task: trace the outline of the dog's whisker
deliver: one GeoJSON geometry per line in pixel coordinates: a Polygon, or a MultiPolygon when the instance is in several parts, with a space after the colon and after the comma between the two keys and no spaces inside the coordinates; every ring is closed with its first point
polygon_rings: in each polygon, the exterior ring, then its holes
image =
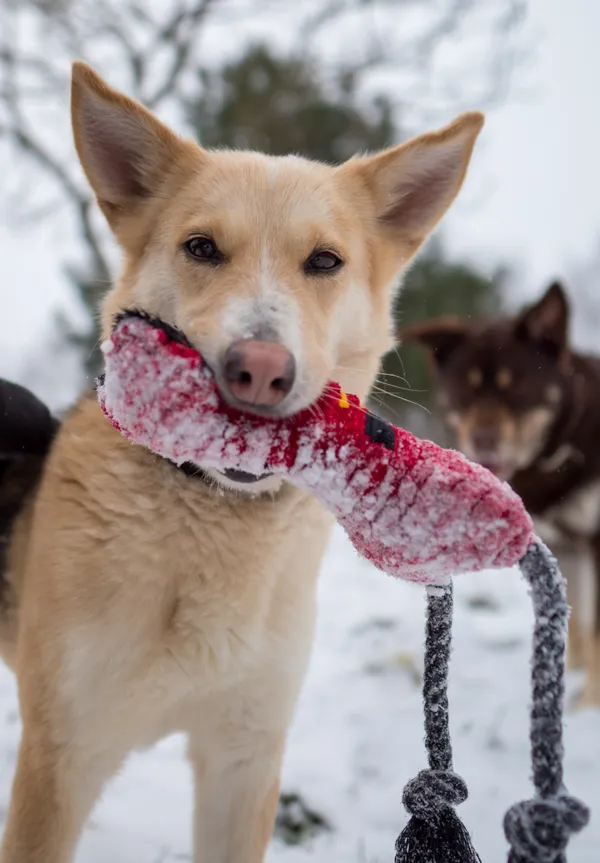
{"type": "MultiPolygon", "coordinates": [[[[399,380],[406,384],[409,389],[410,387],[410,383],[407,378],[395,373],[380,370],[377,374],[376,381],[382,378],[391,378],[399,380]]],[[[365,370],[363,369],[341,365],[336,365],[337,370],[354,372],[363,374],[365,370]]]]}
{"type": "Polygon", "coordinates": [[[407,389],[412,389],[410,382],[405,378],[399,375],[380,373],[375,379],[376,382],[379,381],[386,383],[388,382],[388,379],[396,380],[400,381],[405,384],[407,389]]]}
{"type": "Polygon", "coordinates": [[[387,396],[395,399],[402,402],[424,410],[428,415],[431,415],[431,411],[424,405],[420,403],[394,393],[387,393],[387,396]]]}
{"type": "MultiPolygon", "coordinates": [[[[338,403],[338,398],[337,394],[325,392],[327,391],[323,391],[323,397],[334,403],[338,403]]],[[[365,414],[365,415],[369,413],[368,409],[361,405],[356,408],[365,414]]]]}
{"type": "Polygon", "coordinates": [[[383,379],[381,378],[399,380],[403,382],[408,386],[410,386],[410,383],[407,378],[397,374],[389,372],[380,371],[376,376],[376,380],[383,379]]]}
{"type": "Polygon", "coordinates": [[[382,382],[381,387],[376,383],[372,386],[372,391],[377,391],[385,393],[391,390],[415,393],[425,393],[430,391],[427,389],[414,389],[409,386],[404,387],[390,382],[382,382]]]}
{"type": "Polygon", "coordinates": [[[406,371],[403,360],[400,354],[398,345],[396,345],[393,349],[397,357],[401,367],[403,377],[404,376],[406,376],[406,371]]]}
{"type": "Polygon", "coordinates": [[[324,412],[320,406],[316,403],[314,403],[308,407],[312,417],[313,416],[317,419],[324,416],[324,412]],[[320,417],[319,416],[320,413],[320,417]]]}

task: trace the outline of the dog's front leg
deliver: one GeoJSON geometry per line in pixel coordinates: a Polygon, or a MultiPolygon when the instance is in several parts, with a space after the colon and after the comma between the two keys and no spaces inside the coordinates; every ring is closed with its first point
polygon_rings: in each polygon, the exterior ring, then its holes
{"type": "Polygon", "coordinates": [[[586,647],[586,662],[585,666],[586,674],[585,686],[578,706],[600,706],[600,533],[592,539],[592,546],[594,557],[593,581],[591,587],[591,595],[588,599],[588,605],[591,610],[591,618],[586,647]]]}
{"type": "Polygon", "coordinates": [[[535,525],[537,534],[549,545],[556,557],[562,573],[566,581],[567,601],[570,608],[570,615],[568,629],[567,661],[569,669],[576,670],[587,668],[588,659],[589,636],[591,623],[590,615],[585,612],[590,609],[587,595],[593,576],[594,560],[589,542],[583,539],[565,540],[551,525],[548,529],[543,522],[536,520],[535,525]]]}
{"type": "Polygon", "coordinates": [[[272,834],[279,797],[279,779],[283,748],[283,734],[263,734],[250,745],[244,740],[243,750],[237,758],[232,751],[218,753],[207,751],[205,739],[200,747],[192,739],[189,753],[194,775],[195,793],[194,836],[194,863],[262,863],[272,834]]]}
{"type": "Polygon", "coordinates": [[[593,562],[587,546],[583,546],[565,554],[559,550],[556,556],[562,572],[566,580],[567,600],[570,608],[570,614],[568,630],[567,655],[568,668],[572,670],[585,669],[589,661],[589,641],[591,625],[590,615],[586,613],[586,597],[593,575],[593,562]]]}
{"type": "Polygon", "coordinates": [[[82,827],[108,776],[113,772],[104,758],[99,763],[77,747],[68,745],[59,746],[51,742],[47,727],[28,729],[26,724],[20,748],[5,832],[0,852],[0,863],[69,863],[72,859],[82,827]]]}

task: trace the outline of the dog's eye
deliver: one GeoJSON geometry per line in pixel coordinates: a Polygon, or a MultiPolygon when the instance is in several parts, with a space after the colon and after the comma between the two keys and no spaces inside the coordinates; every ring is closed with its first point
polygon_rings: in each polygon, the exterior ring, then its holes
{"type": "Polygon", "coordinates": [[[214,241],[207,237],[197,236],[190,239],[184,243],[184,247],[188,254],[196,259],[208,262],[212,264],[220,263],[222,259],[222,255],[214,241]]]}
{"type": "Polygon", "coordinates": [[[305,264],[305,272],[308,274],[328,274],[337,271],[343,266],[343,262],[337,255],[332,252],[326,251],[319,251],[308,258],[305,264]]]}

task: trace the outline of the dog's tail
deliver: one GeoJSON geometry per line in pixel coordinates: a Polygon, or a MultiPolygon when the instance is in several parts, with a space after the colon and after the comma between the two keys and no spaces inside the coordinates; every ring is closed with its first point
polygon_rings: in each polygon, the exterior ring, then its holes
{"type": "Polygon", "coordinates": [[[18,603],[15,587],[10,570],[11,544],[19,516],[32,501],[40,481],[46,458],[59,427],[59,422],[36,396],[26,388],[0,378],[0,654],[9,662],[16,643],[18,603]]]}

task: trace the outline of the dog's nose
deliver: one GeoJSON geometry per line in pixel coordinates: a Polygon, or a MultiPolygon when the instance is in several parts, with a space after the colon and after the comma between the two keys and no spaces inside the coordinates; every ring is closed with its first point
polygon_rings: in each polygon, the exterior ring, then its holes
{"type": "Polygon", "coordinates": [[[272,407],[278,405],[292,389],[296,373],[295,357],[279,343],[250,339],[233,343],[226,352],[224,363],[224,375],[230,391],[239,402],[257,407],[272,407]]]}
{"type": "Polygon", "coordinates": [[[474,447],[481,452],[493,452],[497,447],[499,440],[498,429],[494,426],[480,426],[471,430],[471,439],[474,447]]]}

